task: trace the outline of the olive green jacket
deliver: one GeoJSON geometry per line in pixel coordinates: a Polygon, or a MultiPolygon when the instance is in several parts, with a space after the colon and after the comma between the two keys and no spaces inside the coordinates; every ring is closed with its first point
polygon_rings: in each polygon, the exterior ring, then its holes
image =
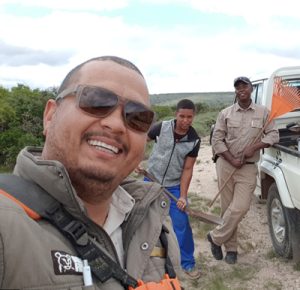
{"type": "MultiPolygon", "coordinates": [[[[120,282],[112,278],[103,284],[93,276],[93,286],[83,286],[83,278],[80,266],[82,263],[69,241],[54,227],[44,219],[38,221],[31,219],[18,204],[0,194],[0,289],[71,289],[75,290],[82,289],[105,289],[113,290],[124,289],[120,282]]],[[[159,185],[152,183],[145,183],[141,181],[126,180],[122,186],[136,201],[134,208],[126,221],[122,224],[126,271],[136,279],[141,279],[145,281],[160,281],[165,273],[165,258],[153,255],[153,247],[161,247],[159,239],[163,224],[169,229],[168,239],[169,255],[176,271],[179,270],[180,258],[176,237],[173,231],[169,215],[169,199],[163,194],[159,185]]],[[[91,236],[118,262],[116,251],[112,241],[104,230],[93,222],[87,215],[82,201],[78,198],[65,169],[58,161],[40,160],[41,148],[26,147],[19,154],[14,172],[13,173],[37,184],[57,200],[75,217],[85,223],[91,236]]]]}

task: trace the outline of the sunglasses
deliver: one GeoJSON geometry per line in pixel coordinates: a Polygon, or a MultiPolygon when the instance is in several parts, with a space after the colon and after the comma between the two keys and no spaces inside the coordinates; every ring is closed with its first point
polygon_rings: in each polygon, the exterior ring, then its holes
{"type": "Polygon", "coordinates": [[[119,105],[122,105],[122,109],[124,121],[127,127],[136,131],[143,132],[147,132],[152,124],[154,117],[154,113],[152,110],[141,103],[126,99],[122,98],[111,91],[104,88],[93,86],[82,85],[78,85],[75,89],[67,89],[63,91],[57,96],[56,101],[60,100],[67,96],[74,94],[76,95],[76,103],[78,107],[85,113],[89,115],[94,117],[101,118],[105,117],[112,113],[119,105]]]}

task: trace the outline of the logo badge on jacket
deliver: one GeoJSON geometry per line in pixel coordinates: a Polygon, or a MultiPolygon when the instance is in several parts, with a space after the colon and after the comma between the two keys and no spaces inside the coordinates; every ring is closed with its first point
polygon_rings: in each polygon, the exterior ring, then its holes
{"type": "Polygon", "coordinates": [[[63,251],[53,250],[54,251],[51,251],[52,262],[53,260],[54,271],[56,275],[71,275],[82,274],[83,270],[83,263],[81,259],[75,256],[73,256],[63,251]]]}

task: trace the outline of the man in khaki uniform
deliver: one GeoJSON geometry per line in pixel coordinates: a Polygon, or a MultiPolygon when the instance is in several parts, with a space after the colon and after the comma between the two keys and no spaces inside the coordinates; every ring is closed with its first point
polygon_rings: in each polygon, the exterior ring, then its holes
{"type": "Polygon", "coordinates": [[[223,260],[223,254],[221,246],[224,245],[226,253],[225,261],[230,264],[236,263],[237,259],[237,231],[238,225],[249,209],[252,195],[256,186],[257,167],[256,163],[259,159],[259,153],[260,149],[266,148],[279,141],[279,136],[278,132],[274,127],[274,123],[270,122],[265,126],[267,121],[269,112],[266,107],[253,103],[251,99],[251,95],[253,88],[250,80],[246,77],[239,77],[234,80],[234,84],[237,102],[231,106],[226,108],[220,112],[214,130],[212,138],[212,144],[213,150],[218,157],[216,164],[216,168],[218,179],[218,185],[220,189],[224,186],[221,192],[221,211],[224,221],[224,225],[218,226],[207,235],[208,240],[211,244],[211,251],[216,260],[223,260]],[[258,139],[257,140],[257,135],[261,135],[258,139]]]}

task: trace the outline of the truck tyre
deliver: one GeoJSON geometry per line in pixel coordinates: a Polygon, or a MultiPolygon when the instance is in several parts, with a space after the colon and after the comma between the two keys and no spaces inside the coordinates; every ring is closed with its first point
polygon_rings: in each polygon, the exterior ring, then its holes
{"type": "Polygon", "coordinates": [[[286,258],[292,258],[292,232],[290,224],[287,210],[285,208],[282,204],[277,187],[275,182],[270,187],[268,192],[267,207],[268,221],[270,234],[273,246],[277,254],[286,258]]]}

